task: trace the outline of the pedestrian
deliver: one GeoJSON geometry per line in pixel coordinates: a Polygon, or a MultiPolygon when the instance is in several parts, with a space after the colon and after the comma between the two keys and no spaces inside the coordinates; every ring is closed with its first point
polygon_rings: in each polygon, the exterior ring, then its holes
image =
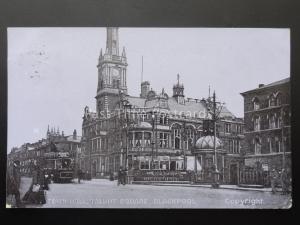
{"type": "Polygon", "coordinates": [[[44,191],[42,186],[44,185],[44,175],[39,166],[35,165],[33,171],[32,176],[33,174],[31,185],[29,189],[26,193],[23,198],[23,202],[24,201],[30,204],[45,204],[46,202],[45,192],[44,191]]]}
{"type": "Polygon", "coordinates": [[[48,170],[44,170],[44,188],[45,190],[49,190],[49,187],[50,177],[47,171],[48,170]]]}
{"type": "Polygon", "coordinates": [[[118,173],[118,180],[117,184],[120,185],[121,182],[122,184],[123,176],[123,172],[122,167],[120,167],[118,173]]]}
{"type": "Polygon", "coordinates": [[[6,176],[7,182],[7,196],[12,195],[15,199],[16,207],[18,208],[23,207],[23,205],[20,198],[20,190],[19,192],[21,178],[20,173],[20,167],[19,169],[20,162],[17,160],[13,162],[12,166],[9,167],[7,171],[7,178],[6,176]]]}
{"type": "Polygon", "coordinates": [[[272,192],[274,195],[277,191],[276,187],[278,182],[279,175],[276,169],[273,169],[271,172],[270,176],[271,180],[271,184],[272,192]]]}
{"type": "Polygon", "coordinates": [[[283,196],[284,195],[288,193],[288,180],[287,173],[285,169],[282,169],[280,180],[281,180],[282,192],[283,196]]]}
{"type": "Polygon", "coordinates": [[[78,177],[78,183],[82,182],[81,181],[82,172],[81,169],[78,169],[78,173],[77,171],[78,175],[77,173],[78,177]]]}
{"type": "Polygon", "coordinates": [[[123,174],[122,179],[122,183],[124,186],[127,182],[126,183],[127,175],[127,169],[126,168],[122,171],[123,174]]]}

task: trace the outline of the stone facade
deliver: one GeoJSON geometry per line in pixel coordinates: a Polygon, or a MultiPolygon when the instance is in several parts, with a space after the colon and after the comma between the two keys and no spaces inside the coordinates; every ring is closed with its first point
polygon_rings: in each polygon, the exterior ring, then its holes
{"type": "Polygon", "coordinates": [[[74,130],[73,135],[69,135],[65,136],[63,132],[61,134],[58,129],[57,132],[53,127],[50,132],[49,127],[45,138],[33,143],[26,143],[19,147],[14,147],[8,155],[8,159],[7,162],[9,166],[14,160],[20,160],[20,170],[23,175],[31,175],[32,170],[34,165],[43,166],[43,157],[45,153],[54,152],[52,151],[61,152],[68,152],[70,157],[73,161],[75,165],[75,163],[78,151],[80,151],[81,145],[81,136],[77,136],[76,130],[74,130]]]}
{"type": "Polygon", "coordinates": [[[253,168],[262,167],[266,170],[276,169],[280,170],[283,166],[284,162],[287,168],[291,168],[291,146],[290,142],[291,138],[290,119],[291,121],[290,96],[290,79],[288,78],[266,85],[260,84],[258,88],[240,94],[244,97],[244,110],[245,132],[245,167],[251,167],[253,168]]]}
{"type": "MultiPolygon", "coordinates": [[[[204,135],[203,125],[204,121],[211,118],[208,108],[211,104],[211,98],[195,99],[184,97],[184,85],[180,83],[178,74],[177,81],[173,86],[173,95],[169,96],[164,90],[157,92],[151,89],[149,81],[143,81],[141,85],[141,93],[139,97],[129,95],[127,90],[126,73],[127,61],[125,49],[120,56],[118,48],[118,28],[107,28],[107,43],[105,55],[100,52],[98,68],[98,86],[96,98],[97,112],[91,112],[88,106],[84,110],[82,129],[82,151],[80,157],[80,166],[83,171],[89,171],[93,177],[102,177],[118,171],[120,167],[132,170],[146,170],[175,171],[200,170],[205,167],[206,163],[211,163],[212,158],[206,159],[194,153],[195,142],[204,135]],[[198,169],[194,166],[199,164],[198,169]]],[[[235,116],[225,107],[222,107],[217,125],[217,136],[222,140],[224,152],[220,157],[220,168],[225,183],[230,183],[231,163],[239,167],[241,160],[241,149],[243,138],[244,120],[235,116]]],[[[237,183],[238,169],[232,175],[237,183]]]]}

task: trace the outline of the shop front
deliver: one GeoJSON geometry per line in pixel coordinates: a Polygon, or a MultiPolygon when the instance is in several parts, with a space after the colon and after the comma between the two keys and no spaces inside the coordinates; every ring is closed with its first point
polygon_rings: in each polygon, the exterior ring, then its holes
{"type": "Polygon", "coordinates": [[[180,156],[159,156],[155,157],[149,156],[133,156],[133,155],[129,157],[129,169],[133,168],[135,170],[155,170],[172,171],[176,171],[180,170],[180,171],[184,170],[184,157],[180,156]]]}

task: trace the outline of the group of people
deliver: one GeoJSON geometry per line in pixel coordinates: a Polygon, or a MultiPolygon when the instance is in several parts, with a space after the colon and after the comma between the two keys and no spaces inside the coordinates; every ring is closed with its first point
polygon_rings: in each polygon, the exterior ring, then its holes
{"type": "Polygon", "coordinates": [[[28,190],[25,194],[21,200],[20,186],[21,184],[20,161],[15,160],[12,165],[8,167],[7,172],[7,191],[6,195],[14,198],[15,202],[14,207],[20,208],[25,206],[27,204],[45,204],[46,202],[45,190],[49,190],[49,184],[51,181],[51,175],[50,171],[45,170],[41,169],[38,165],[33,165],[32,172],[32,180],[30,186],[28,190]]]}
{"type": "Polygon", "coordinates": [[[27,204],[45,204],[46,202],[45,190],[49,190],[49,183],[51,183],[51,175],[49,171],[41,169],[39,166],[35,165],[33,169],[32,176],[32,181],[29,189],[25,194],[23,198],[23,202],[27,204]]]}
{"type": "Polygon", "coordinates": [[[272,192],[274,195],[277,191],[277,187],[280,186],[282,187],[282,191],[281,193],[285,195],[291,192],[291,178],[290,173],[288,173],[286,169],[283,169],[280,171],[273,169],[271,172],[270,176],[272,192]]]}

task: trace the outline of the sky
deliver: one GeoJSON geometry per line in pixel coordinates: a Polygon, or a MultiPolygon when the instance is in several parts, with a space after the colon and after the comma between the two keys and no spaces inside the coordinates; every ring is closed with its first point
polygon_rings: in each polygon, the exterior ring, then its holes
{"type": "MultiPolygon", "coordinates": [[[[128,94],[139,97],[143,55],[143,80],[148,80],[155,91],[159,92],[164,88],[168,95],[172,96],[172,86],[177,82],[177,74],[180,74],[180,80],[184,85],[185,97],[198,98],[208,97],[208,87],[215,91],[219,101],[225,102],[228,109],[238,117],[243,117],[243,99],[240,93],[258,87],[259,83],[267,84],[290,76],[290,29],[244,28],[119,28],[119,45],[121,54],[124,45],[128,62],[127,75],[128,94]]],[[[13,146],[19,146],[27,142],[33,142],[46,137],[47,126],[58,128],[67,135],[71,135],[75,128],[80,136],[84,106],[89,106],[91,110],[96,111],[97,65],[100,49],[105,50],[106,38],[106,28],[8,28],[8,153],[13,146]]]]}

